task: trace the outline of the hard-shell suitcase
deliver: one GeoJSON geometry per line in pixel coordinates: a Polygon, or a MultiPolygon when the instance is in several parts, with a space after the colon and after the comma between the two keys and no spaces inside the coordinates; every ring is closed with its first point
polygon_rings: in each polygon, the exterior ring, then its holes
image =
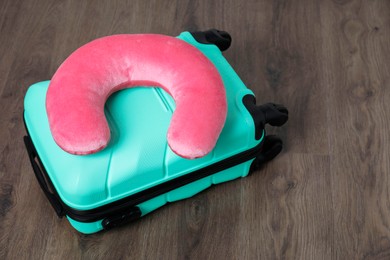
{"type": "Polygon", "coordinates": [[[73,227],[80,232],[88,234],[109,229],[133,221],[170,202],[190,197],[212,185],[247,176],[249,172],[258,168],[261,164],[274,158],[282,150],[282,141],[274,136],[266,136],[264,128],[266,124],[281,126],[287,121],[288,113],[286,107],[269,103],[257,107],[254,95],[243,83],[221,53],[230,46],[231,38],[227,33],[216,30],[210,30],[203,32],[183,32],[178,37],[199,49],[215,65],[221,76],[225,85],[228,105],[228,113],[226,122],[215,147],[212,152],[204,157],[191,160],[180,157],[171,151],[166,140],[167,129],[175,106],[172,97],[160,88],[135,88],[122,90],[112,95],[106,103],[105,112],[111,131],[111,141],[105,149],[93,154],[80,156],[67,153],[56,144],[51,135],[46,112],[45,101],[49,81],[40,82],[33,85],[27,91],[24,102],[24,117],[27,134],[24,139],[31,163],[39,184],[59,217],[66,216],[73,227]]]}

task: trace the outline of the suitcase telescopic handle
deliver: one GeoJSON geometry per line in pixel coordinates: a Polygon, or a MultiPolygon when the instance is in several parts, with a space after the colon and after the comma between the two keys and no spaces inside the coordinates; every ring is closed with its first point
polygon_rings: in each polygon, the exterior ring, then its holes
{"type": "Polygon", "coordinates": [[[56,213],[59,217],[63,217],[64,215],[64,210],[60,202],[55,193],[50,191],[49,186],[45,178],[43,173],[44,169],[31,140],[32,139],[28,136],[24,136],[24,141],[32,167],[39,184],[45,195],[54,209],[56,213]]]}

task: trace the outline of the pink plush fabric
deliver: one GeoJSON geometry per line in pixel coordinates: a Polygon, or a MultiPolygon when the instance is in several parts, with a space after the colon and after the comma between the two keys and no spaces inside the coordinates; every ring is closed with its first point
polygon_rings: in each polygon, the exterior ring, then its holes
{"type": "Polygon", "coordinates": [[[110,130],[104,114],[104,105],[107,99],[112,93],[121,89],[137,86],[159,86],[168,92],[175,100],[176,108],[171,121],[167,137],[168,143],[172,150],[179,155],[186,158],[195,158],[204,156],[213,149],[225,122],[227,110],[225,89],[219,73],[214,66],[198,49],[179,39],[167,36],[150,34],[140,34],[138,35],[117,35],[105,37],[95,40],[81,47],[68,57],[59,68],[52,79],[47,93],[46,104],[50,128],[55,141],[64,150],[73,154],[88,154],[96,152],[102,149],[108,144],[110,137],[110,130]]]}

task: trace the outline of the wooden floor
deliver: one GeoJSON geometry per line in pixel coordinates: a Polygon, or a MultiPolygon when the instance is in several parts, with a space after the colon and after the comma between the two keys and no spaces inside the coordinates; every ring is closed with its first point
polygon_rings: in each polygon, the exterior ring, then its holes
{"type": "Polygon", "coordinates": [[[103,1],[1,0],[0,8],[0,259],[390,259],[390,2],[386,0],[326,0],[322,1],[248,0],[192,1],[188,0],[150,1],[103,1]],[[272,101],[286,105],[290,112],[290,120],[282,129],[268,129],[280,135],[286,144],[283,153],[273,161],[251,176],[214,187],[192,198],[169,205],[137,222],[118,229],[89,236],[82,235],[73,230],[65,219],[58,219],[40,189],[33,174],[22,140],[25,133],[22,116],[24,95],[31,84],[50,78],[64,59],[79,46],[100,36],[121,33],[160,33],[174,36],[185,30],[201,30],[215,27],[227,31],[233,36],[233,45],[224,54],[246,84],[255,92],[260,103],[272,101]]]}

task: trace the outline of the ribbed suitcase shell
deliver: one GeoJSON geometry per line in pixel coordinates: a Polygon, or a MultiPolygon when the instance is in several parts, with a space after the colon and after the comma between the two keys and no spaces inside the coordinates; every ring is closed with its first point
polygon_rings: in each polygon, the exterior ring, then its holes
{"type": "MultiPolygon", "coordinates": [[[[34,84],[29,88],[24,101],[24,118],[28,133],[50,180],[63,203],[69,207],[80,211],[89,210],[109,204],[152,187],[185,175],[235,155],[259,145],[263,139],[264,133],[259,140],[255,140],[255,128],[252,116],[243,104],[243,96],[254,94],[246,87],[215,45],[198,43],[189,32],[184,32],[177,37],[197,47],[212,61],[222,77],[227,92],[228,114],[225,125],[214,150],[205,157],[193,160],[181,158],[171,151],[166,140],[167,129],[175,106],[173,99],[160,88],[138,88],[126,89],[113,94],[106,103],[105,113],[110,125],[112,138],[107,148],[95,154],[81,156],[69,154],[57,146],[53,139],[49,128],[45,105],[45,99],[49,81],[34,84]]],[[[190,197],[214,184],[225,182],[248,174],[252,159],[158,196],[137,205],[141,212],[142,216],[168,203],[190,197]]],[[[88,234],[103,230],[102,220],[87,222],[76,221],[68,216],[68,219],[74,228],[83,233],[88,234]]]]}

